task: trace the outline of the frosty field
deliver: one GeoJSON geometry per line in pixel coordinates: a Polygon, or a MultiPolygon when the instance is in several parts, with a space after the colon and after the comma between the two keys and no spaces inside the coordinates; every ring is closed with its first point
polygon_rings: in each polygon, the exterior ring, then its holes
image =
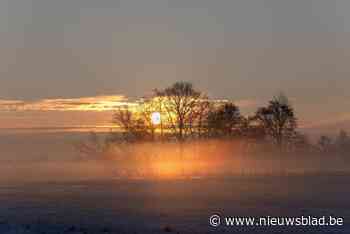
{"type": "Polygon", "coordinates": [[[53,233],[89,233],[93,234],[106,233],[253,233],[350,233],[349,221],[350,217],[349,189],[348,185],[349,177],[345,175],[323,176],[311,176],[259,177],[238,177],[227,179],[167,180],[160,181],[132,180],[79,181],[61,182],[43,182],[19,183],[0,186],[0,233],[26,233],[30,234],[53,233]],[[241,227],[217,228],[210,228],[208,218],[215,213],[219,213],[226,216],[273,216],[277,217],[309,215],[316,216],[326,216],[331,215],[344,218],[345,224],[341,227],[292,227],[284,229],[280,227],[256,228],[241,227]]]}

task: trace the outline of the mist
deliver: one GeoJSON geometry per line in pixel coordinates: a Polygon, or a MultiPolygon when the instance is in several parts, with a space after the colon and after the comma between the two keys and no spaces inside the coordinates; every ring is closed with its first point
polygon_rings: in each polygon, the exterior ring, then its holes
{"type": "MultiPolygon", "coordinates": [[[[229,140],[192,140],[181,143],[177,142],[157,142],[117,143],[108,146],[100,146],[98,150],[95,142],[91,141],[91,136],[86,133],[51,133],[25,134],[15,133],[1,136],[0,144],[1,150],[1,171],[0,182],[9,184],[13,183],[34,182],[50,182],[96,180],[146,180],[205,179],[219,177],[228,178],[238,176],[284,176],[297,174],[319,174],[344,173],[348,172],[349,162],[346,158],[329,154],[314,154],[302,152],[295,152],[281,153],[265,145],[252,145],[241,139],[229,140]],[[79,147],[82,142],[90,147],[90,151],[82,152],[79,147]]],[[[99,142],[103,142],[107,135],[100,132],[97,136],[99,142]]]]}

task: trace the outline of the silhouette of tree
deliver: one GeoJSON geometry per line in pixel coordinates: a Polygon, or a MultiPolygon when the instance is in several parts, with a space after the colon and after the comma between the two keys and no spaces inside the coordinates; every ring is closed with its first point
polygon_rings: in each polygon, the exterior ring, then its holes
{"type": "Polygon", "coordinates": [[[317,144],[319,149],[322,153],[330,153],[328,152],[332,151],[333,145],[332,139],[330,137],[326,136],[324,136],[324,135],[320,137],[317,144]]]}
{"type": "Polygon", "coordinates": [[[202,96],[200,100],[198,100],[198,102],[188,115],[188,117],[186,121],[187,122],[187,126],[185,129],[185,134],[186,136],[190,136],[193,138],[202,138],[204,135],[206,128],[206,122],[207,116],[209,112],[212,107],[212,103],[209,101],[207,97],[203,96],[202,96]]]}
{"type": "Polygon", "coordinates": [[[260,142],[264,140],[266,136],[265,130],[264,129],[261,125],[257,124],[256,125],[255,117],[247,117],[249,118],[242,117],[240,131],[242,136],[248,140],[250,140],[256,142],[260,142]]]}
{"type": "Polygon", "coordinates": [[[283,145],[292,139],[296,135],[297,121],[293,108],[290,104],[286,96],[282,94],[270,101],[268,106],[260,108],[257,111],[254,119],[262,126],[267,136],[269,136],[276,145],[282,150],[283,145]]]}
{"type": "Polygon", "coordinates": [[[350,150],[350,138],[345,130],[341,130],[335,141],[336,147],[339,153],[343,154],[349,152],[350,150]]]}
{"type": "Polygon", "coordinates": [[[213,107],[212,103],[207,99],[209,98],[206,98],[199,102],[197,108],[195,109],[194,116],[193,120],[194,118],[196,125],[196,132],[198,137],[201,138],[203,137],[205,132],[207,128],[207,118],[210,112],[213,108],[213,107]]]}
{"type": "Polygon", "coordinates": [[[220,106],[219,108],[208,113],[207,121],[209,133],[210,136],[214,136],[216,137],[220,136],[231,137],[239,135],[240,131],[240,125],[241,127],[243,117],[241,116],[240,111],[238,107],[232,103],[227,103],[225,104],[220,106]]]}
{"type": "Polygon", "coordinates": [[[120,109],[116,110],[113,116],[113,121],[116,125],[122,129],[123,140],[128,141],[147,140],[151,139],[153,129],[150,128],[150,125],[147,125],[147,119],[143,113],[142,113],[138,116],[127,108],[118,108],[120,109]]]}
{"type": "Polygon", "coordinates": [[[156,90],[156,97],[160,97],[164,99],[165,103],[164,107],[166,111],[169,125],[170,128],[179,140],[182,141],[189,131],[189,130],[193,124],[193,119],[196,115],[196,111],[201,102],[202,93],[194,89],[192,84],[188,82],[178,82],[169,87],[162,91],[156,90]]]}
{"type": "MultiPolygon", "coordinates": [[[[154,100],[151,98],[146,98],[148,99],[144,99],[137,109],[136,113],[138,114],[140,119],[142,119],[145,125],[145,129],[151,134],[153,140],[154,138],[155,140],[155,133],[156,127],[153,122],[152,119],[152,114],[155,112],[159,112],[161,111],[161,107],[159,102],[158,100],[154,100]]],[[[161,123],[161,130],[162,128],[162,121],[161,123]]]]}

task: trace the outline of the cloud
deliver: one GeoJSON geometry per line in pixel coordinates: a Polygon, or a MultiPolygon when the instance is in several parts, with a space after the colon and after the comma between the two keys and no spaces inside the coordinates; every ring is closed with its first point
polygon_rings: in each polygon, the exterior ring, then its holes
{"type": "Polygon", "coordinates": [[[10,100],[0,100],[0,111],[108,111],[116,109],[118,107],[126,105],[136,105],[128,100],[125,96],[114,96],[105,96],[87,97],[67,99],[45,99],[34,101],[10,100]]]}
{"type": "MultiPolygon", "coordinates": [[[[123,106],[133,106],[138,105],[138,101],[129,101],[125,96],[119,95],[112,95],[110,96],[100,96],[90,97],[72,98],[50,99],[43,99],[35,101],[12,100],[8,100],[0,99],[0,111],[107,111],[114,110],[118,107],[123,106]]],[[[236,100],[235,104],[241,108],[252,108],[258,106],[259,102],[255,100],[250,99],[236,100]]]]}

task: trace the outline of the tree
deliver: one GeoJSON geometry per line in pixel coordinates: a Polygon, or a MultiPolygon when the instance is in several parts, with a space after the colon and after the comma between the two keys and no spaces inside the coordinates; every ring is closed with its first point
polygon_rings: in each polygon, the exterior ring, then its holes
{"type": "Polygon", "coordinates": [[[342,130],[338,133],[340,134],[337,136],[335,144],[336,144],[337,149],[339,153],[345,153],[349,152],[350,148],[350,138],[347,133],[346,131],[342,130]]]}
{"type": "Polygon", "coordinates": [[[196,115],[196,111],[200,104],[201,103],[202,93],[194,89],[193,85],[188,82],[178,82],[169,87],[160,91],[156,90],[156,97],[162,98],[165,103],[164,107],[166,111],[167,115],[168,123],[170,128],[179,140],[182,141],[187,134],[189,129],[193,126],[193,119],[196,115]]]}
{"type": "MultiPolygon", "coordinates": [[[[147,119],[145,119],[145,115],[142,113],[140,113],[140,116],[136,116],[136,114],[132,112],[127,108],[120,108],[115,111],[115,112],[113,116],[113,123],[118,124],[116,125],[122,129],[123,140],[128,141],[130,141],[147,140],[151,138],[153,129],[151,129],[147,123],[147,119]]],[[[114,138],[109,138],[112,139],[114,138]]]]}
{"type": "Polygon", "coordinates": [[[143,99],[139,106],[134,114],[135,115],[137,114],[139,117],[139,119],[142,119],[145,125],[144,127],[149,131],[152,137],[152,139],[155,139],[155,135],[156,127],[153,122],[152,119],[152,114],[156,112],[160,112],[161,109],[160,104],[158,101],[151,98],[146,98],[148,99],[143,99]]]}
{"type": "Polygon", "coordinates": [[[231,137],[240,133],[239,128],[242,122],[243,118],[240,113],[239,109],[235,104],[231,103],[227,103],[223,105],[222,105],[217,109],[208,113],[207,122],[209,133],[209,135],[214,136],[222,136],[231,137]]]}
{"type": "Polygon", "coordinates": [[[333,148],[333,143],[331,138],[327,136],[324,136],[324,135],[320,137],[318,141],[318,145],[317,143],[319,149],[322,153],[326,153],[330,152],[333,148]]]}
{"type": "Polygon", "coordinates": [[[293,138],[296,133],[297,124],[297,120],[293,108],[289,102],[286,96],[282,94],[279,96],[272,99],[267,107],[263,107],[258,109],[255,115],[255,119],[263,128],[267,136],[268,136],[272,139],[273,143],[277,145],[281,150],[285,143],[286,143],[293,138]]]}
{"type": "Polygon", "coordinates": [[[208,114],[210,111],[212,107],[212,103],[209,101],[207,97],[203,96],[201,98],[188,116],[187,121],[187,126],[185,129],[185,135],[188,135],[192,137],[198,138],[202,138],[204,136],[203,132],[204,134],[206,127],[206,121],[208,114]]]}

